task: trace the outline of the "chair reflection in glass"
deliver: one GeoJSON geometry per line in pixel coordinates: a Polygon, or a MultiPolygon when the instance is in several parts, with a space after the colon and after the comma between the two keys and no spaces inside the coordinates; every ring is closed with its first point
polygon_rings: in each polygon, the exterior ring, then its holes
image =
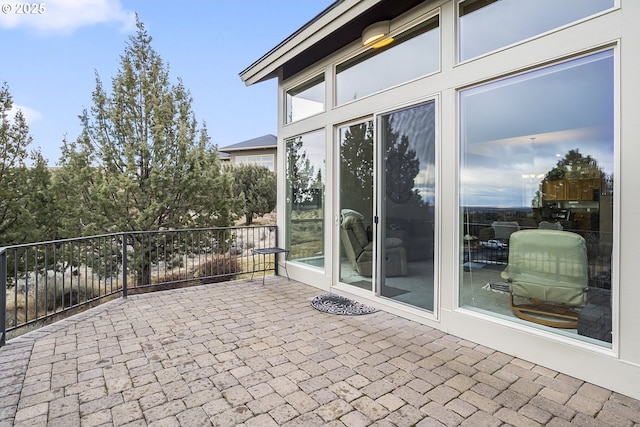
{"type": "Polygon", "coordinates": [[[508,266],[502,273],[502,277],[510,283],[510,296],[512,312],[521,319],[557,328],[576,328],[579,311],[587,303],[588,279],[588,259],[585,239],[578,234],[566,231],[539,229],[515,231],[510,237],[508,266]]]}
{"type": "MultiPolygon", "coordinates": [[[[356,272],[365,277],[371,277],[374,265],[373,250],[373,243],[369,238],[368,234],[363,224],[363,215],[356,211],[349,209],[343,209],[341,212],[341,238],[346,255],[350,263],[356,272]]],[[[393,237],[386,237],[385,242],[385,274],[388,276],[402,276],[407,275],[408,271],[407,262],[407,255],[401,239],[393,237]]]]}

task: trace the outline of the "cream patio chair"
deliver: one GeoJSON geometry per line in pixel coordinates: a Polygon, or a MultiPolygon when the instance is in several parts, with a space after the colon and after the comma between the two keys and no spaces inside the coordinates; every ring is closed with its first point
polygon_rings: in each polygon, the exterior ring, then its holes
{"type": "Polygon", "coordinates": [[[522,319],[553,327],[566,328],[577,328],[578,310],[585,306],[587,301],[588,281],[588,261],[585,238],[575,233],[556,230],[533,229],[517,231],[510,235],[508,266],[501,275],[510,283],[511,307],[514,314],[522,319]]]}

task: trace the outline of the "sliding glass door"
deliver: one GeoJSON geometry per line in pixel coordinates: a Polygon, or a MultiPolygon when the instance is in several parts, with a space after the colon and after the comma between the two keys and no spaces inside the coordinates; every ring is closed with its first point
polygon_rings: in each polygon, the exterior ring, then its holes
{"type": "Polygon", "coordinates": [[[381,151],[379,181],[380,194],[379,199],[379,248],[380,272],[379,289],[380,295],[424,309],[434,311],[434,231],[436,192],[435,187],[435,101],[377,116],[377,140],[381,151]]]}
{"type": "Polygon", "coordinates": [[[340,157],[339,180],[339,224],[340,254],[339,281],[374,292],[378,295],[431,311],[434,307],[434,251],[435,187],[435,102],[427,102],[419,105],[379,115],[375,121],[358,122],[338,129],[340,157]]]}
{"type": "Polygon", "coordinates": [[[372,291],[372,277],[375,271],[376,265],[374,257],[375,242],[374,223],[374,168],[373,121],[366,121],[342,127],[338,130],[340,156],[339,177],[339,194],[340,216],[339,234],[340,244],[340,255],[339,278],[340,282],[345,283],[372,291]]]}

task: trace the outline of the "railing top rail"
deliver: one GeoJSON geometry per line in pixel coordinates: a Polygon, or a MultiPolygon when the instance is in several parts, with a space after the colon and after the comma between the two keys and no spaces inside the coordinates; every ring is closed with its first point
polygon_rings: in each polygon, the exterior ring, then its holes
{"type": "Polygon", "coordinates": [[[252,225],[248,226],[229,226],[197,228],[174,229],[158,230],[134,231],[108,233],[104,234],[53,240],[28,243],[24,244],[11,245],[0,247],[0,253],[16,248],[25,248],[37,246],[75,242],[86,240],[119,236],[126,235],[152,234],[169,233],[179,233],[203,231],[214,231],[234,229],[253,229],[274,227],[271,225],[252,225]]]}

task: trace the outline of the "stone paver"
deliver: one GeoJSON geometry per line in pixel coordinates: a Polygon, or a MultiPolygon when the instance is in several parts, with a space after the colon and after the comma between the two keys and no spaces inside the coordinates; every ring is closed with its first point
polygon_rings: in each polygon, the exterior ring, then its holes
{"type": "Polygon", "coordinates": [[[275,277],[265,280],[244,280],[138,295],[113,301],[12,340],[0,350],[0,426],[242,426],[246,427],[293,426],[365,427],[408,426],[632,426],[640,426],[640,402],[614,392],[382,311],[363,316],[333,316],[314,310],[308,302],[322,291],[297,282],[275,277]]]}

